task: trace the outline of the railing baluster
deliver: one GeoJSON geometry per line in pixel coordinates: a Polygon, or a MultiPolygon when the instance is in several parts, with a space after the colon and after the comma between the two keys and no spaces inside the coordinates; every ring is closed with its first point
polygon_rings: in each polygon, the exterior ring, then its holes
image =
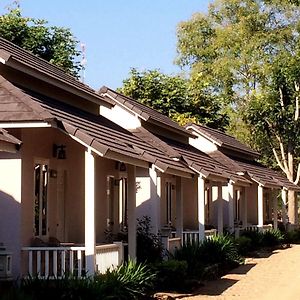
{"type": "Polygon", "coordinates": [[[57,265],[57,252],[59,251],[55,250],[53,252],[53,275],[56,279],[57,275],[57,268],[58,270],[57,265]]]}
{"type": "Polygon", "coordinates": [[[65,266],[66,258],[66,254],[65,250],[62,250],[61,253],[61,276],[63,277],[65,274],[65,269],[66,271],[65,266]]]}
{"type": "Polygon", "coordinates": [[[73,262],[74,258],[74,254],[72,250],[70,250],[69,253],[69,270],[70,274],[73,274],[74,272],[74,260],[73,262]]]}
{"type": "Polygon", "coordinates": [[[45,252],[45,277],[46,279],[49,275],[49,252],[47,249],[45,252]]]}
{"type": "Polygon", "coordinates": [[[31,249],[28,254],[28,272],[31,277],[33,276],[33,252],[31,249]]]}
{"type": "Polygon", "coordinates": [[[77,252],[78,268],[78,277],[81,277],[82,269],[82,255],[81,250],[78,250],[77,252]]]}
{"type": "Polygon", "coordinates": [[[41,250],[37,251],[37,276],[40,277],[42,276],[41,271],[41,251],[39,251],[41,250]]]}

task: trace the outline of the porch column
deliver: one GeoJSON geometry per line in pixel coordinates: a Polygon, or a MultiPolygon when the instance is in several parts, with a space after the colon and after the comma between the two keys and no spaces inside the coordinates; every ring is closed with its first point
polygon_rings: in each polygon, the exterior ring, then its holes
{"type": "Polygon", "coordinates": [[[176,178],[176,235],[182,239],[183,227],[183,197],[182,178],[178,176],[176,178]]]}
{"type": "Polygon", "coordinates": [[[153,165],[149,170],[150,182],[150,193],[151,201],[153,201],[153,218],[152,222],[154,233],[156,234],[159,232],[160,228],[160,216],[161,196],[161,177],[159,177],[153,165]]]}
{"type": "Polygon", "coordinates": [[[128,250],[129,258],[133,260],[137,259],[136,258],[136,167],[132,165],[128,165],[128,250]]]}
{"type": "Polygon", "coordinates": [[[243,189],[244,193],[243,194],[243,206],[242,219],[242,223],[243,227],[247,227],[248,223],[247,216],[248,200],[248,190],[245,186],[243,189]]]}
{"type": "Polygon", "coordinates": [[[205,237],[205,179],[200,176],[198,176],[198,193],[197,197],[198,207],[198,223],[199,235],[199,239],[200,241],[204,239],[205,237]]]}
{"type": "Polygon", "coordinates": [[[234,230],[234,186],[232,181],[230,180],[228,183],[228,224],[230,232],[233,232],[234,230]]]}
{"type": "Polygon", "coordinates": [[[281,192],[282,204],[282,221],[284,226],[286,227],[287,223],[287,212],[286,208],[287,200],[287,190],[283,188],[281,192]]]}
{"type": "Polygon", "coordinates": [[[263,198],[263,186],[259,185],[258,186],[258,227],[262,228],[263,226],[264,219],[264,215],[263,198]]]}
{"type": "Polygon", "coordinates": [[[217,183],[218,191],[218,199],[217,197],[218,205],[218,233],[219,235],[223,235],[223,205],[222,188],[222,183],[220,182],[217,183]]]}
{"type": "Polygon", "coordinates": [[[274,229],[278,229],[278,206],[277,195],[273,192],[272,191],[273,207],[273,227],[274,229]]]}
{"type": "Polygon", "coordinates": [[[94,275],[95,271],[95,160],[90,148],[85,151],[85,246],[86,266],[86,270],[90,276],[94,275]]]}

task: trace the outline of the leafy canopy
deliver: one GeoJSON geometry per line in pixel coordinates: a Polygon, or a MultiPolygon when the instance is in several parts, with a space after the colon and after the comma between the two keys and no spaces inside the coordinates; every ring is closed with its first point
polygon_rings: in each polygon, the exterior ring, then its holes
{"type": "Polygon", "coordinates": [[[77,77],[81,68],[80,63],[75,59],[81,54],[76,48],[78,42],[69,29],[55,26],[48,26],[48,21],[41,19],[36,19],[22,16],[21,9],[16,1],[13,6],[9,8],[7,13],[0,16],[0,36],[25,49],[61,68],[68,73],[77,77]]]}
{"type": "Polygon", "coordinates": [[[213,98],[198,91],[197,85],[203,83],[194,78],[191,80],[186,79],[178,75],[174,76],[166,75],[157,70],[139,71],[133,68],[130,72],[129,77],[123,81],[123,85],[118,91],[144,104],[157,110],[163,114],[182,124],[189,122],[195,122],[210,125],[211,127],[223,129],[227,124],[227,119],[225,114],[221,112],[221,107],[213,98]]]}

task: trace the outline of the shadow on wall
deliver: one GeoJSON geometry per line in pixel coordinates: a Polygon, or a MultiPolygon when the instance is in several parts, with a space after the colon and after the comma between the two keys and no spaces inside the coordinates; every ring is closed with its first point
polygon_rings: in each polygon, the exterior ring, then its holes
{"type": "Polygon", "coordinates": [[[0,190],[0,243],[3,243],[7,250],[13,253],[12,260],[12,269],[14,277],[18,276],[20,273],[21,239],[20,233],[21,227],[21,207],[20,203],[15,200],[12,196],[0,190]]]}

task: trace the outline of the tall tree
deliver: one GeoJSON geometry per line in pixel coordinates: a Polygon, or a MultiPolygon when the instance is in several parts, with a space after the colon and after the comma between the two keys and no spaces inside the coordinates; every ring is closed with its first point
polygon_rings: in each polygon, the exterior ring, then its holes
{"type": "Polygon", "coordinates": [[[228,123],[228,119],[226,113],[221,113],[221,106],[209,95],[203,93],[194,87],[201,83],[195,78],[191,81],[179,76],[171,76],[164,74],[157,70],[139,71],[133,68],[130,72],[129,77],[123,81],[123,86],[117,90],[125,95],[129,96],[142,103],[159,111],[163,114],[171,118],[175,121],[183,125],[188,122],[193,122],[205,124],[215,128],[223,129],[228,123]]]}
{"type": "Polygon", "coordinates": [[[81,68],[79,61],[75,59],[81,54],[76,48],[78,42],[69,29],[61,27],[51,26],[49,28],[47,20],[36,19],[22,16],[21,9],[16,1],[13,6],[9,8],[7,13],[0,16],[0,36],[29,51],[61,68],[68,73],[77,77],[81,68]]]}
{"type": "MultiPolygon", "coordinates": [[[[208,81],[206,88],[221,101],[226,104],[231,112],[231,126],[238,128],[241,123],[245,129],[244,134],[262,151],[268,155],[272,153],[273,159],[286,175],[289,180],[297,184],[299,180],[297,172],[300,155],[299,149],[300,141],[297,137],[299,125],[298,120],[299,106],[298,101],[299,91],[298,66],[300,43],[300,8],[288,0],[216,0],[210,7],[207,14],[196,14],[189,20],[180,24],[178,28],[178,63],[182,66],[190,67],[192,77],[199,74],[208,81]]],[[[289,196],[289,216],[292,223],[296,222],[296,204],[295,195],[291,192],[289,196]]]]}

